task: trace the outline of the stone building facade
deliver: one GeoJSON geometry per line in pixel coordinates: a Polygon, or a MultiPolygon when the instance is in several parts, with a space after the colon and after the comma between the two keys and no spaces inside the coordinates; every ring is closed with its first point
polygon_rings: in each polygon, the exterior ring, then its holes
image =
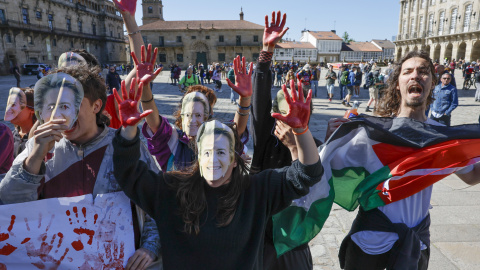
{"type": "Polygon", "coordinates": [[[342,43],[342,49],[340,55],[340,59],[345,62],[360,62],[373,60],[376,61],[382,60],[383,51],[372,43],[370,42],[351,42],[349,43],[342,43]]]}
{"type": "Polygon", "coordinates": [[[0,33],[1,37],[0,50],[0,73],[7,74],[11,65],[16,64],[20,66],[27,63],[43,63],[56,66],[59,56],[64,52],[74,49],[84,49],[95,55],[102,64],[117,64],[126,63],[126,45],[123,30],[123,21],[120,14],[116,10],[112,2],[105,0],[30,0],[12,1],[0,0],[0,33]]]}
{"type": "Polygon", "coordinates": [[[184,21],[165,21],[163,18],[163,5],[161,0],[142,0],[143,24],[140,28],[145,43],[151,43],[153,47],[158,47],[158,53],[157,62],[169,65],[175,63],[184,68],[190,63],[195,64],[201,62],[205,64],[215,62],[231,62],[236,55],[244,56],[247,61],[256,61],[263,46],[262,42],[264,26],[260,25],[244,20],[244,15],[242,10],[239,20],[206,20],[184,21]]]}
{"type": "Polygon", "coordinates": [[[399,59],[411,50],[424,50],[428,52],[433,60],[456,59],[476,60],[480,58],[480,1],[476,0],[401,0],[400,5],[399,28],[396,43],[396,59],[399,59]]]}

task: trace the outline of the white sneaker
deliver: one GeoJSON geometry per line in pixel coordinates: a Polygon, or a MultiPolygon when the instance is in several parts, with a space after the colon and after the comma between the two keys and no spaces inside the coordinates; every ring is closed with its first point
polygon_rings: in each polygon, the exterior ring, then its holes
{"type": "Polygon", "coordinates": [[[221,89],[219,90],[217,91],[219,92],[223,92],[223,90],[221,89]]]}

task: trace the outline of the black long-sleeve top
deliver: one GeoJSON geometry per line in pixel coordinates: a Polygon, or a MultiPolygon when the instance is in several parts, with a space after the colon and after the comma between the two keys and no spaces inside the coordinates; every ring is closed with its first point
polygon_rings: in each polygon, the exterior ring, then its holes
{"type": "Polygon", "coordinates": [[[250,177],[250,185],[239,197],[235,215],[230,224],[224,227],[218,227],[216,218],[217,204],[218,198],[224,195],[227,185],[212,189],[205,181],[205,194],[207,202],[207,207],[201,217],[200,231],[198,235],[183,232],[184,223],[178,212],[178,202],[176,196],[176,191],[169,187],[168,182],[173,180],[168,173],[156,173],[149,171],[146,165],[140,159],[138,131],[136,138],[130,141],[124,139],[118,132],[113,142],[115,177],[127,196],[155,219],[161,239],[164,269],[263,269],[263,253],[264,237],[266,222],[274,214],[287,207],[293,199],[301,197],[308,193],[309,187],[320,181],[323,171],[320,161],[312,165],[304,165],[297,161],[292,166],[274,170],[267,170],[250,177]]]}

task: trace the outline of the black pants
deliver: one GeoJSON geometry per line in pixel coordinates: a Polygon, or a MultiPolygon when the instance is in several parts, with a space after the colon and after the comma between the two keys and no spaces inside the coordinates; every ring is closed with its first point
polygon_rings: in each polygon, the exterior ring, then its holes
{"type": "MultiPolygon", "coordinates": [[[[350,241],[347,248],[346,255],[345,266],[344,270],[381,270],[385,269],[390,255],[390,252],[385,253],[377,255],[372,255],[365,253],[354,241],[350,241]]],[[[430,252],[430,248],[421,251],[420,259],[418,265],[418,270],[427,270],[429,261],[430,252]]]]}
{"type": "Polygon", "coordinates": [[[20,88],[20,83],[21,79],[20,81],[20,76],[16,75],[15,76],[15,77],[17,81],[17,87],[20,88]]]}
{"type": "Polygon", "coordinates": [[[268,241],[265,241],[264,252],[264,270],[313,270],[313,262],[311,253],[308,244],[302,246],[288,252],[277,258],[277,254],[273,245],[273,244],[268,241]]]}
{"type": "Polygon", "coordinates": [[[451,122],[451,115],[444,115],[438,118],[437,118],[432,115],[431,114],[430,118],[438,122],[447,126],[450,126],[451,122]]]}

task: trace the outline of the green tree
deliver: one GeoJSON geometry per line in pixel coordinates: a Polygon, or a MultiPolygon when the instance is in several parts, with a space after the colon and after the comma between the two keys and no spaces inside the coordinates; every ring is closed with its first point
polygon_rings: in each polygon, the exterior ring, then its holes
{"type": "Polygon", "coordinates": [[[355,42],[355,40],[351,38],[350,37],[348,33],[346,32],[345,31],[342,37],[344,42],[346,43],[355,42]]]}

